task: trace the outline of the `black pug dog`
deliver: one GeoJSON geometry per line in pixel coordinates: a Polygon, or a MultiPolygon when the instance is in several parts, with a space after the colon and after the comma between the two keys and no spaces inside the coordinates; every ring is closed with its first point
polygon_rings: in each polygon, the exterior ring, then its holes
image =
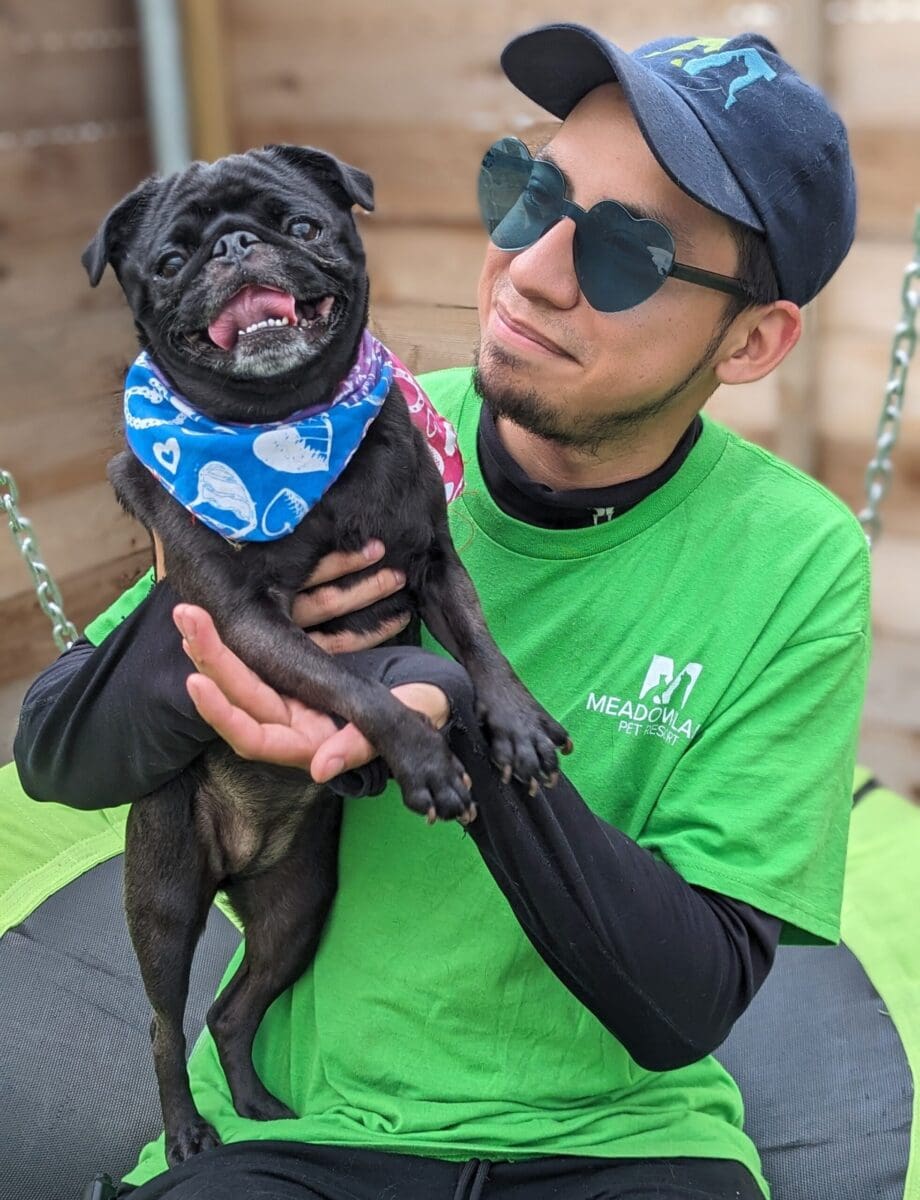
{"type": "MultiPolygon", "coordinates": [[[[385,543],[385,563],[406,572],[405,595],[389,597],[324,627],[365,631],[411,606],[414,620],[400,640],[418,643],[419,618],[468,672],[475,688],[478,712],[498,767],[530,784],[554,779],[557,748],[570,749],[565,731],[525,690],[487,632],[473,585],[450,542],[442,478],[397,386],[392,386],[347,468],[292,532],[276,541],[233,541],[195,520],[129,449],[112,458],[107,472],[122,507],[162,540],[169,582],[181,599],[208,609],[225,644],[278,691],[354,723],[379,751],[411,809],[434,820],[474,816],[468,778],[438,730],[399,703],[383,685],[360,677],[319,648],[291,619],[293,600],[320,559],[333,550],[358,550],[372,537],[385,543]]],[[[269,146],[142,183],[109,213],[82,259],[94,287],[110,263],[132,309],[141,346],[190,405],[216,422],[267,424],[329,402],[354,361],[368,319],[368,279],[351,207],[374,208],[370,177],[320,150],[295,146],[269,146]]],[[[127,826],[125,900],[130,931],[154,1014],[151,1035],[170,1165],[220,1142],[194,1106],[187,1077],[183,1020],[192,955],[215,892],[224,889],[247,931],[245,958],[207,1017],[238,1113],[260,1120],[294,1115],[259,1080],[251,1062],[252,1041],[267,1007],[309,966],[334,895],[341,800],[304,771],[241,760],[224,742],[216,742],[181,777],[133,806],[127,826]]]]}

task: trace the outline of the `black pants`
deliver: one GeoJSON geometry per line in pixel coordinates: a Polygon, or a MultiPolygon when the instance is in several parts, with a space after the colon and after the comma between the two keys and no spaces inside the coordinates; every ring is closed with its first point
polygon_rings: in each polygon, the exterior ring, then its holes
{"type": "Polygon", "coordinates": [[[569,1156],[544,1158],[512,1163],[473,1159],[460,1163],[369,1150],[286,1142],[249,1142],[226,1145],[190,1160],[129,1193],[130,1200],[764,1200],[749,1171],[732,1161],[696,1159],[616,1160],[569,1156]]]}

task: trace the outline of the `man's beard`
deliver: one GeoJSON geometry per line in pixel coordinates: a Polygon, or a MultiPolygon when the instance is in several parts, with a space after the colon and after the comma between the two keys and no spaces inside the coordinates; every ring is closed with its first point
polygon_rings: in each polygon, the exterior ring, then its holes
{"type": "MultiPolygon", "coordinates": [[[[603,444],[624,444],[632,441],[640,430],[671,405],[673,401],[700,378],[709,366],[736,314],[731,312],[724,317],[698,360],[682,379],[662,394],[629,411],[594,414],[574,417],[547,404],[535,388],[521,390],[512,384],[492,386],[488,383],[480,366],[481,345],[477,344],[474,356],[473,388],[488,408],[494,421],[503,418],[544,440],[595,455],[603,444]]],[[[512,354],[494,345],[489,349],[492,360],[513,370],[520,361],[512,354]]]]}

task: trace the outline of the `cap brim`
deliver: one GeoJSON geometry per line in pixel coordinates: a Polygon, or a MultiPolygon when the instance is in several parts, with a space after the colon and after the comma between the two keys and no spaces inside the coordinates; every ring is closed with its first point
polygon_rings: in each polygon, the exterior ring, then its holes
{"type": "Polygon", "coordinates": [[[657,74],[586,27],[568,22],[543,26],[514,38],[504,49],[500,62],[510,82],[529,98],[555,116],[563,120],[587,93],[606,82],[619,83],[642,133],[657,161],[678,187],[707,207],[762,233],[765,226],[700,119],[682,97],[657,74]]]}

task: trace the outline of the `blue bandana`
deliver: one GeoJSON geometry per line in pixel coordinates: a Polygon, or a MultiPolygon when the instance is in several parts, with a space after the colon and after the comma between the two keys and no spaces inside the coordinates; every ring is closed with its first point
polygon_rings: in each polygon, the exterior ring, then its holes
{"type": "Polygon", "coordinates": [[[263,424],[217,423],[192,407],[184,397],[172,389],[147,353],[140,353],[127,374],[124,401],[125,432],[129,448],[177,501],[208,527],[231,541],[272,541],[288,536],[343,472],[381,408],[393,381],[394,367],[386,347],[365,330],[355,364],[329,403],[279,421],[263,424]]]}

